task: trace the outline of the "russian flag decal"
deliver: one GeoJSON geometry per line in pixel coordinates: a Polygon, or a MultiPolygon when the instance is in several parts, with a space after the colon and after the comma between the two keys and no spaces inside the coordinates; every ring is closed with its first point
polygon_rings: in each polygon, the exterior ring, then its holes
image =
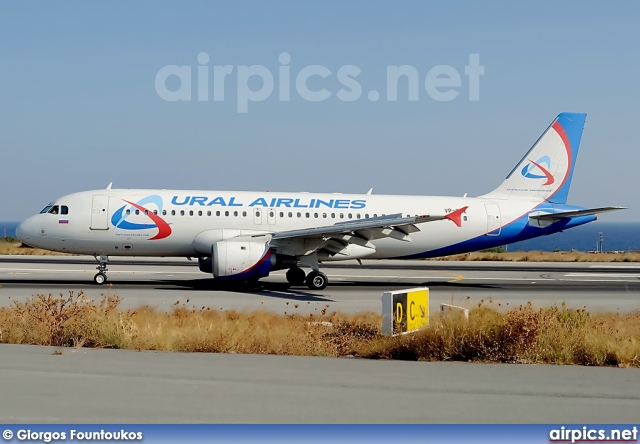
{"type": "Polygon", "coordinates": [[[60,219],[62,220],[59,220],[59,224],[68,224],[69,222],[69,220],[64,219],[60,219]]]}

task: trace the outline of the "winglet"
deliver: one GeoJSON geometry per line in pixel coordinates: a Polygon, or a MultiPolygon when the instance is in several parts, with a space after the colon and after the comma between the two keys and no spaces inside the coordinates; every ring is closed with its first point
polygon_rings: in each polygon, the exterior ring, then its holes
{"type": "Polygon", "coordinates": [[[445,218],[450,220],[456,224],[456,226],[461,227],[462,218],[462,214],[468,209],[468,205],[459,209],[449,213],[444,216],[445,218]]]}

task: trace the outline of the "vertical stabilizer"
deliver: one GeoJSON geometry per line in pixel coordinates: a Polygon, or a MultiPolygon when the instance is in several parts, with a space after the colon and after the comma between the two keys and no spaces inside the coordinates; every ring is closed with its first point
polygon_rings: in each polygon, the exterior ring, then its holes
{"type": "Polygon", "coordinates": [[[538,202],[548,201],[561,204],[566,203],[586,117],[585,113],[561,113],[557,117],[507,177],[501,185],[490,193],[480,197],[500,199],[517,199],[538,202]]]}

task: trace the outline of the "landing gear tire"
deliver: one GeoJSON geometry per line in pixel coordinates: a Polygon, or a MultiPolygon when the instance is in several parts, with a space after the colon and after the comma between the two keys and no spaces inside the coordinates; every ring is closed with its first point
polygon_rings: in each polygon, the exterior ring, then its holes
{"type": "Polygon", "coordinates": [[[107,278],[106,274],[99,272],[101,273],[97,273],[94,277],[94,282],[99,285],[106,283],[107,279],[107,278]]]}
{"type": "Polygon", "coordinates": [[[328,282],[328,278],[324,273],[317,271],[313,271],[307,275],[306,279],[306,283],[309,288],[313,290],[322,290],[327,287],[328,282]]]}
{"type": "Polygon", "coordinates": [[[289,269],[286,273],[286,278],[288,282],[292,285],[297,286],[305,284],[306,273],[301,268],[295,267],[289,269]]]}
{"type": "Polygon", "coordinates": [[[108,270],[107,266],[108,260],[108,256],[104,255],[94,255],[94,257],[99,264],[96,268],[98,272],[94,277],[94,282],[99,285],[104,284],[107,280],[107,274],[106,274],[108,270]]]}

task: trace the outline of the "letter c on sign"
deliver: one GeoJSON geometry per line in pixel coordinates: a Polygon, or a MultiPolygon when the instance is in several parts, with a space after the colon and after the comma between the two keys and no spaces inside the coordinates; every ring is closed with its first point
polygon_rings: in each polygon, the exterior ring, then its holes
{"type": "Polygon", "coordinates": [[[413,314],[413,308],[415,304],[414,300],[413,302],[412,300],[409,309],[409,315],[412,321],[415,320],[415,316],[413,314]]]}
{"type": "Polygon", "coordinates": [[[396,323],[401,323],[403,319],[403,310],[402,305],[401,303],[397,303],[396,306],[396,323]]]}

